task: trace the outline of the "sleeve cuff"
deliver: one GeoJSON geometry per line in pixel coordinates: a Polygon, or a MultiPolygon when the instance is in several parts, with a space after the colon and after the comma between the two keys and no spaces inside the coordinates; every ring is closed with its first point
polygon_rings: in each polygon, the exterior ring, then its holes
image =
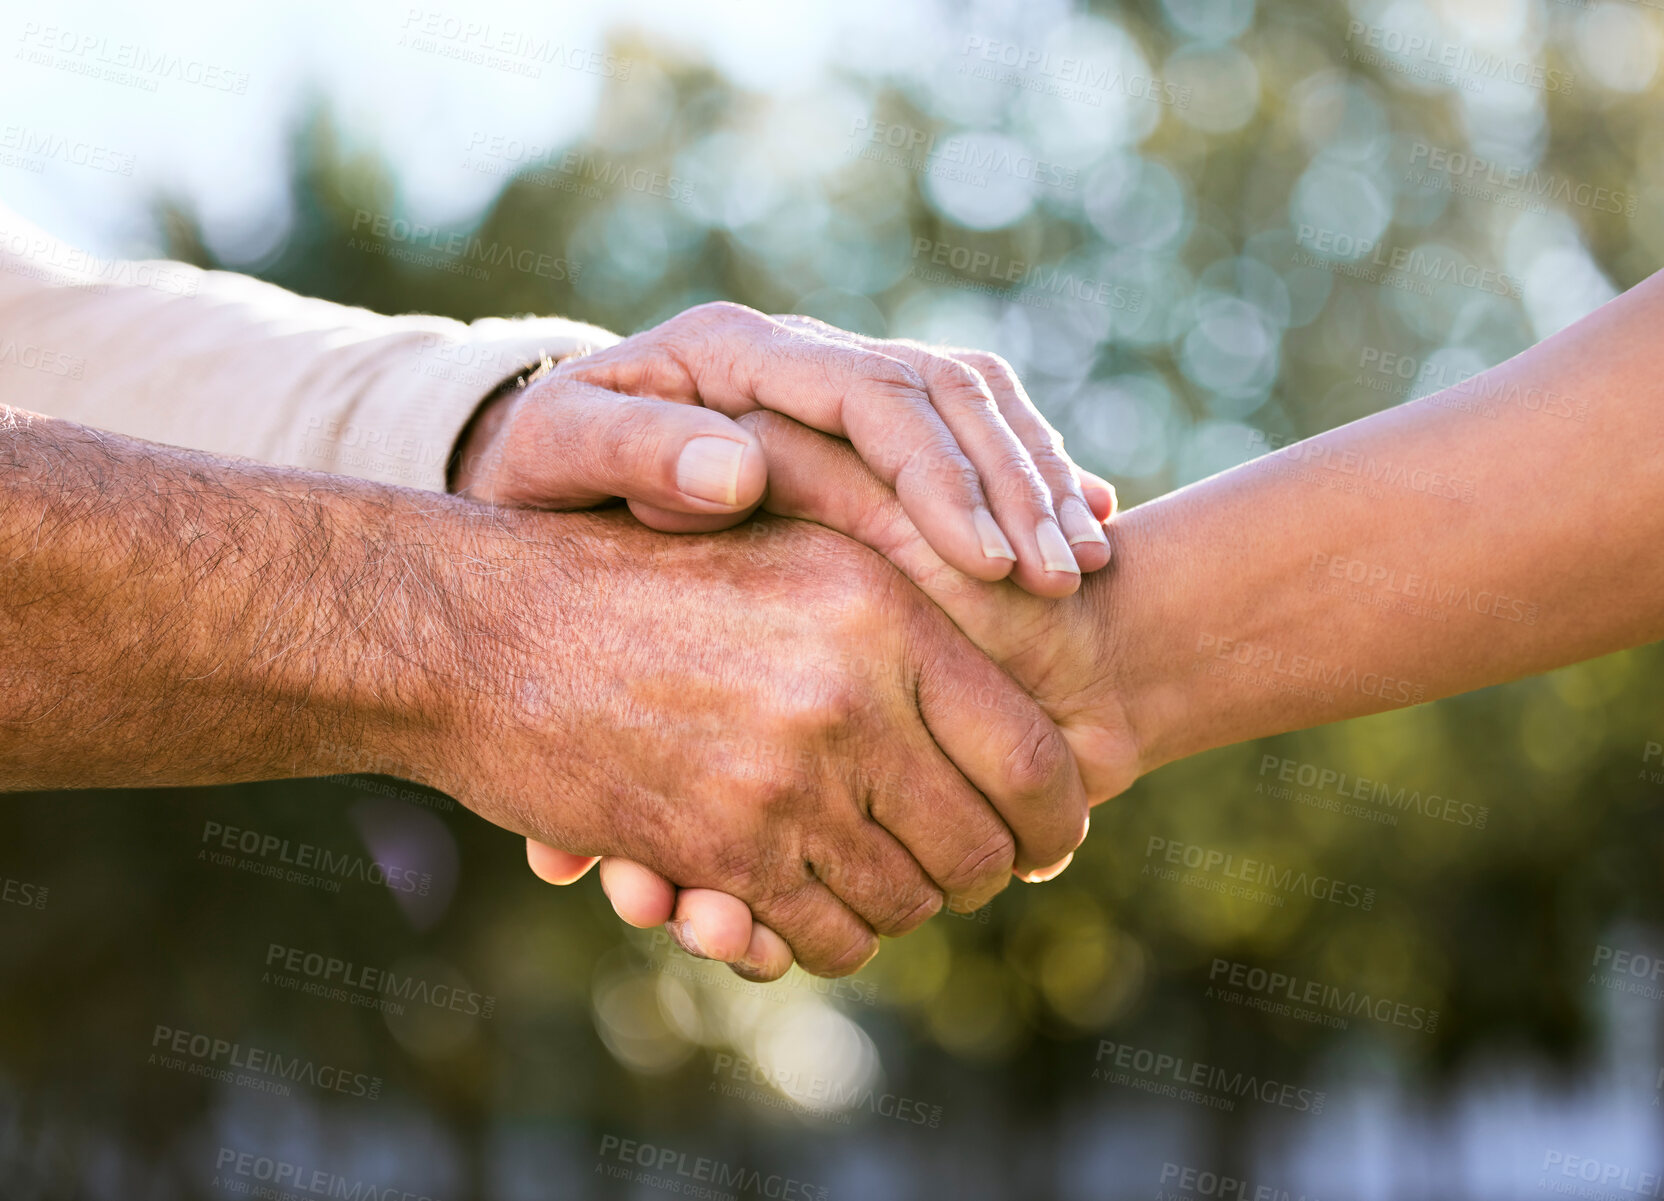
{"type": "Polygon", "coordinates": [[[294,432],[300,443],[280,457],[303,468],[429,491],[445,491],[447,466],[459,436],[481,403],[502,382],[536,366],[544,356],[557,360],[615,344],[622,338],[598,327],[557,318],[485,318],[464,327],[447,321],[444,328],[412,329],[388,340],[374,365],[373,380],[357,392],[355,403],[340,413],[312,412],[294,432]]]}

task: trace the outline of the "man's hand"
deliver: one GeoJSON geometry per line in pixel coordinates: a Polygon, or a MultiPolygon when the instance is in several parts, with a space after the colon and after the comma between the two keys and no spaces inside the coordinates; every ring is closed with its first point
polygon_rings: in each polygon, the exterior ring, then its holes
{"type": "Polygon", "coordinates": [[[810,970],[829,975],[854,970],[877,949],[875,934],[900,934],[939,910],[945,894],[957,908],[974,909],[1005,886],[1012,871],[1044,870],[1069,855],[1085,833],[1086,806],[1075,765],[1056,729],[1035,704],[883,559],[839,535],[806,523],[762,519],[745,528],[692,539],[648,531],[623,514],[555,516],[501,512],[506,538],[474,539],[465,552],[483,567],[454,605],[508,628],[481,639],[473,711],[430,781],[496,823],[577,854],[625,856],[684,886],[721,890],[744,900],[810,970]]]}
{"type": "MultiPolygon", "coordinates": [[[[913,370],[932,405],[951,412],[956,401],[983,418],[969,423],[975,435],[1016,451],[1000,470],[1032,501],[1038,475],[1073,543],[1078,565],[1090,572],[1108,562],[1108,544],[1100,523],[1113,513],[1115,497],[1110,484],[1070,463],[1055,432],[1038,412],[1007,363],[988,352],[923,347],[912,343],[865,338],[801,316],[768,317],[733,305],[710,304],[598,354],[564,363],[517,390],[502,392],[483,407],[460,444],[451,488],[478,500],[553,508],[579,508],[622,496],[641,521],[660,530],[686,532],[726,528],[746,518],[762,500],[766,483],[766,456],[749,423],[770,412],[750,406],[764,402],[802,414],[835,410],[846,427],[851,372],[863,382],[855,397],[871,411],[855,414],[874,432],[869,464],[905,457],[918,433],[918,404],[884,407],[873,383],[913,370]],[[735,392],[733,380],[761,371],[766,385],[735,392]],[[737,423],[703,402],[743,413],[737,423]],[[717,486],[710,486],[712,462],[724,464],[717,486]],[[873,423],[888,411],[905,420],[873,423]],[[965,396],[967,385],[981,389],[980,400],[965,396]]],[[[681,909],[695,915],[670,927],[719,959],[746,958],[761,975],[783,970],[791,961],[777,941],[757,952],[750,920],[722,922],[726,899],[711,898],[715,915],[705,914],[702,890],[683,890],[681,909]]],[[[659,876],[615,858],[602,865],[603,883],[627,921],[653,925],[665,919],[675,893],[659,876]]],[[[553,884],[581,879],[598,859],[528,840],[531,870],[553,884]]],[[[887,546],[893,522],[858,522],[858,540],[871,533],[874,545],[887,546]]],[[[880,485],[886,515],[899,504],[895,491],[880,485]]],[[[877,476],[863,468],[859,496],[877,476]]]]}
{"type": "Polygon", "coordinates": [[[1058,723],[1075,755],[1090,804],[1100,803],[1128,788],[1138,774],[1128,727],[1121,712],[1112,672],[1114,630],[1106,618],[1105,594],[1116,586],[1113,572],[1092,579],[1092,588],[1055,602],[1033,597],[1003,581],[988,582],[968,578],[943,562],[902,511],[893,492],[874,477],[847,444],[773,413],[758,413],[742,418],[775,466],[765,507],[769,513],[811,521],[864,543],[886,557],[949,616],[974,643],[1009,672],[1058,723]]]}
{"type": "Polygon", "coordinates": [[[519,833],[588,853],[627,856],[672,881],[729,892],[782,934],[803,963],[826,974],[853,970],[873,952],[876,933],[903,932],[951,900],[972,907],[1003,887],[1013,866],[1040,867],[1068,855],[1084,833],[1087,809],[1072,757],[1040,709],[879,556],[822,527],[770,519],[747,529],[690,540],[647,530],[622,513],[562,515],[488,509],[430,495],[221,460],[0,409],[0,732],[0,788],[212,783],[328,772],[332,747],[355,746],[519,833]]]}
{"type": "MultiPolygon", "coordinates": [[[[893,562],[989,655],[1008,670],[1058,723],[1077,761],[1090,803],[1097,803],[1124,790],[1139,773],[1137,750],[1107,664],[1113,662],[1113,626],[1105,620],[1103,589],[1114,585],[1109,572],[1073,597],[1049,601],[1026,594],[1007,581],[976,581],[950,568],[931,549],[901,509],[893,492],[872,474],[848,445],[774,413],[754,413],[739,419],[758,439],[772,468],[765,508],[772,513],[811,520],[868,544],[893,562]]],[[[647,927],[669,920],[680,942],[697,953],[745,965],[743,975],[774,979],[791,964],[779,945],[730,898],[705,889],[673,889],[665,879],[635,863],[602,860],[602,884],[623,919],[647,927]]],[[[588,866],[550,847],[533,845],[528,852],[534,872],[553,883],[571,882],[588,866]]]]}
{"type": "Polygon", "coordinates": [[[747,515],[762,498],[767,471],[760,447],[731,417],[770,409],[849,440],[945,561],[974,579],[1012,579],[1034,595],[1066,596],[1108,559],[1108,544],[1093,513],[1108,485],[1079,476],[1007,364],[994,355],[864,338],[804,317],[771,318],[736,304],[703,305],[604,350],[568,360],[486,406],[465,435],[452,490],[491,503],[566,509],[624,496],[638,517],[656,528],[679,531],[722,529],[747,515]]]}

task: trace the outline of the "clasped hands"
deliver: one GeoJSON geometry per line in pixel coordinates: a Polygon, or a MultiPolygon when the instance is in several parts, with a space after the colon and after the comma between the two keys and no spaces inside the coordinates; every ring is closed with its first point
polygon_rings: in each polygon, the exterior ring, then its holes
{"type": "Polygon", "coordinates": [[[470,797],[467,772],[450,786],[489,819],[527,834],[530,866],[552,884],[575,881],[600,859],[602,884],[624,921],[668,927],[684,947],[758,981],[778,978],[795,960],[817,975],[853,972],[877,951],[877,936],[904,934],[946,905],[974,911],[1017,876],[1042,881],[1063,870],[1086,832],[1088,805],[1115,795],[1136,776],[1136,749],[1109,684],[1108,586],[1114,490],[1074,465],[1008,365],[994,355],[865,338],[804,317],[768,317],[737,305],[712,303],[602,350],[559,363],[489,401],[464,435],[450,484],[454,493],[504,509],[576,510],[624,499],[636,521],[614,511],[593,516],[617,560],[581,570],[596,607],[585,644],[553,696],[515,697],[477,737],[480,774],[528,781],[511,802],[470,797]]]}

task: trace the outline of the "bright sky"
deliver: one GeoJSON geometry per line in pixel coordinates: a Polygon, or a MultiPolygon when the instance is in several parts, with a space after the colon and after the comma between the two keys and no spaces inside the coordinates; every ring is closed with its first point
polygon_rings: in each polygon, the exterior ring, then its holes
{"type": "MultiPolygon", "coordinates": [[[[367,139],[398,171],[408,211],[435,220],[454,220],[473,212],[503,181],[457,168],[470,137],[483,133],[559,145],[590,122],[603,79],[601,73],[528,60],[526,42],[557,46],[580,65],[606,50],[608,30],[637,27],[713,60],[742,86],[780,92],[822,85],[841,55],[859,55],[865,64],[920,60],[922,40],[948,37],[935,1],[853,0],[784,6],[777,0],[725,0],[693,4],[645,0],[554,7],[534,0],[440,0],[430,5],[400,0],[290,0],[278,5],[219,5],[190,0],[134,5],[113,0],[0,3],[0,46],[8,65],[0,75],[0,200],[52,231],[102,253],[130,253],[147,247],[137,218],[147,198],[165,192],[188,198],[203,216],[211,239],[247,246],[273,242],[281,221],[284,137],[293,117],[311,94],[325,96],[352,137],[367,139]],[[22,139],[44,137],[91,145],[104,163],[126,164],[129,174],[50,159],[39,173],[4,157],[22,139]],[[540,72],[537,79],[457,58],[489,47],[511,63],[540,72]],[[164,56],[188,66],[159,71],[152,64],[164,56]]],[[[1031,30],[1063,6],[1038,0],[1023,7],[1031,30]]],[[[980,28],[1010,20],[1007,13],[978,20],[980,28]]]]}

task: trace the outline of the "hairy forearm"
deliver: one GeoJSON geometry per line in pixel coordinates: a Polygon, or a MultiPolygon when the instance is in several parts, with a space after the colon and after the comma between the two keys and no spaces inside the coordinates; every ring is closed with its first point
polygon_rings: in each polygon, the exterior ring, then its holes
{"type": "Polygon", "coordinates": [[[1129,511],[1116,521],[1113,578],[1088,581],[1108,625],[1116,693],[1135,735],[1142,770],[1203,749],[1455,694],[1664,637],[1664,428],[1658,420],[1664,385],[1655,332],[1664,318],[1664,278],[1655,277],[1569,329],[1464,386],[1358,421],[1129,511]]]}
{"type": "Polygon", "coordinates": [[[468,519],[457,502],[402,490],[231,461],[132,440],[0,407],[0,788],[207,783],[338,771],[341,746],[380,757],[419,776],[432,747],[442,744],[457,689],[466,688],[464,600],[455,587],[468,519]]]}

